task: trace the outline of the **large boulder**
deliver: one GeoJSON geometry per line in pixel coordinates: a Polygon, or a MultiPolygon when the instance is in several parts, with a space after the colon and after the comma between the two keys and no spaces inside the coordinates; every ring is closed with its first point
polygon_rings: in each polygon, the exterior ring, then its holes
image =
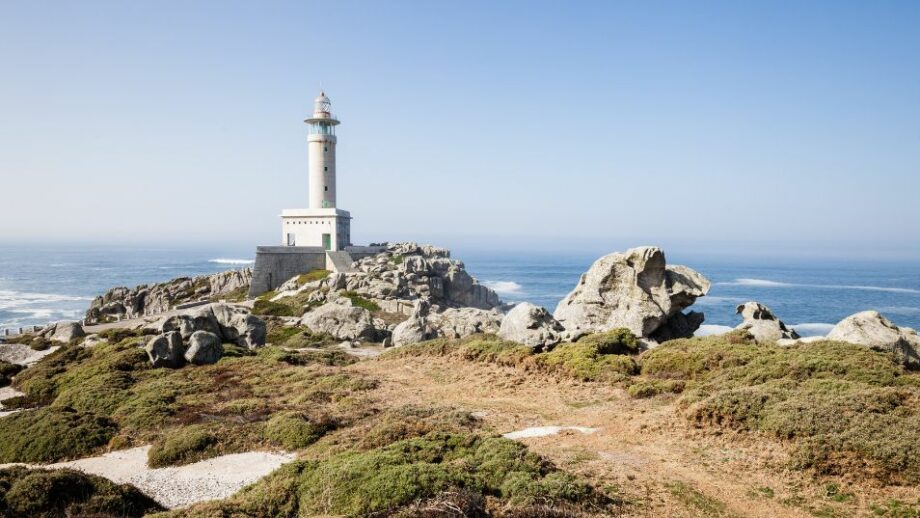
{"type": "Polygon", "coordinates": [[[198,365],[215,364],[222,356],[224,351],[220,337],[213,333],[206,331],[196,331],[189,337],[188,346],[184,355],[185,360],[191,364],[198,365]]]}
{"type": "Polygon", "coordinates": [[[476,308],[468,307],[466,308],[448,308],[439,313],[432,313],[428,315],[428,324],[434,328],[438,336],[454,339],[458,339],[475,334],[498,334],[504,314],[495,309],[487,310],[476,308]]]}
{"type": "Polygon", "coordinates": [[[911,369],[920,369],[920,337],[914,329],[898,327],[876,311],[864,311],[850,316],[838,323],[825,338],[829,340],[841,341],[869,347],[876,350],[893,353],[900,363],[911,369]]]}
{"type": "Polygon", "coordinates": [[[206,331],[217,335],[224,343],[228,342],[252,349],[263,346],[266,338],[266,325],[264,321],[250,313],[248,309],[244,307],[220,303],[215,303],[197,308],[193,308],[162,319],[150,327],[162,333],[173,331],[178,332],[184,340],[188,340],[195,331],[206,331]]]}
{"type": "Polygon", "coordinates": [[[539,307],[527,302],[517,305],[508,312],[502,320],[498,335],[503,339],[516,342],[538,350],[546,350],[551,348],[562,340],[565,329],[545,308],[539,307]]]}
{"type": "Polygon", "coordinates": [[[557,306],[554,316],[566,329],[572,338],[582,334],[606,331],[624,326],[638,336],[656,338],[656,331],[663,327],[671,339],[677,333],[689,337],[702,322],[702,314],[680,316],[683,310],[693,304],[697,298],[706,295],[711,283],[699,273],[685,266],[667,265],[663,251],[656,247],[641,247],[607,255],[597,260],[581,277],[575,288],[557,306]],[[679,319],[672,325],[668,325],[669,319],[679,319]]]}
{"type": "Polygon", "coordinates": [[[766,306],[755,301],[751,301],[736,307],[736,313],[742,316],[743,322],[734,329],[745,331],[753,336],[756,342],[760,343],[773,342],[786,339],[798,339],[800,335],[793,329],[789,328],[766,306]]]}
{"type": "Polygon", "coordinates": [[[179,333],[175,331],[171,331],[155,336],[146,343],[145,348],[152,365],[156,368],[162,367],[175,368],[183,367],[184,361],[184,357],[185,351],[181,337],[179,333]]]}
{"type": "Polygon", "coordinates": [[[53,324],[44,330],[42,334],[53,341],[66,343],[76,339],[84,337],[85,333],[80,323],[75,321],[61,321],[53,324]]]}
{"type": "Polygon", "coordinates": [[[393,346],[400,346],[407,345],[433,339],[438,337],[438,330],[429,323],[430,310],[430,306],[426,300],[418,300],[415,303],[412,313],[408,319],[398,324],[392,331],[391,339],[393,346]]]}
{"type": "Polygon", "coordinates": [[[304,314],[300,321],[301,324],[318,333],[326,333],[339,340],[364,341],[372,341],[376,339],[377,333],[371,313],[366,309],[345,304],[335,303],[327,303],[304,314]]]}

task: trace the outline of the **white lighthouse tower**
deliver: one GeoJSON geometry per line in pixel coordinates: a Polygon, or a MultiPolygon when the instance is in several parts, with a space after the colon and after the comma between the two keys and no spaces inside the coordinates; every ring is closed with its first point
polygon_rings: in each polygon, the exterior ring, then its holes
{"type": "Polygon", "coordinates": [[[320,247],[330,251],[341,250],[350,245],[350,213],[336,207],[336,153],[337,139],[334,128],[340,123],[331,112],[331,101],[322,91],[314,102],[314,114],[305,120],[309,127],[308,141],[309,169],[309,209],[286,209],[282,211],[282,244],[286,246],[311,247],[320,247]]]}

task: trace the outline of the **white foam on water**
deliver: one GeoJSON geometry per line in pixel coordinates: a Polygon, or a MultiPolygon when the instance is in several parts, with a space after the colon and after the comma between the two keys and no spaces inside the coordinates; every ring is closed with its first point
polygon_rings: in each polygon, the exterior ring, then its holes
{"type": "Polygon", "coordinates": [[[752,278],[738,278],[733,281],[716,283],[716,284],[724,285],[773,288],[802,287],[807,288],[830,289],[848,290],[871,291],[912,294],[920,294],[920,289],[892,287],[865,285],[832,285],[801,283],[791,283],[752,278]]]}
{"type": "Polygon", "coordinates": [[[920,315],[920,307],[902,306],[888,306],[886,307],[881,307],[877,308],[878,312],[883,314],[891,314],[905,316],[909,316],[920,315]]]}
{"type": "Polygon", "coordinates": [[[245,259],[223,258],[217,258],[215,259],[211,259],[207,261],[211,263],[222,264],[234,264],[238,265],[247,264],[251,264],[255,262],[251,259],[245,259]]]}
{"type": "Polygon", "coordinates": [[[585,434],[590,434],[595,433],[598,429],[594,428],[575,426],[544,426],[540,427],[532,427],[503,434],[503,437],[514,440],[526,438],[541,437],[555,435],[565,430],[573,430],[585,434]]]}
{"type": "Polygon", "coordinates": [[[721,325],[703,324],[694,332],[693,336],[700,337],[719,335],[727,333],[733,330],[733,328],[729,326],[721,325]]]}
{"type": "Polygon", "coordinates": [[[497,294],[510,295],[520,294],[522,291],[522,286],[516,282],[512,281],[499,281],[487,280],[482,283],[496,292],[497,294]]]}
{"type": "Polygon", "coordinates": [[[88,301],[93,299],[89,297],[85,297],[68,295],[43,293],[22,292],[10,290],[0,290],[0,310],[6,310],[13,309],[32,304],[41,304],[77,301],[88,301]]]}
{"type": "Polygon", "coordinates": [[[835,324],[825,323],[800,323],[802,324],[788,325],[793,329],[801,336],[803,337],[826,336],[835,326],[835,324]]]}

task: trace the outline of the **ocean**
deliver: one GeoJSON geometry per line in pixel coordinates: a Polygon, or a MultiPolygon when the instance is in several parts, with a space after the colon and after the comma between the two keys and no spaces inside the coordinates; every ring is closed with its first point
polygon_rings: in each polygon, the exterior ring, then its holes
{"type": "MultiPolygon", "coordinates": [[[[803,336],[824,335],[839,320],[858,311],[875,308],[898,325],[920,328],[920,262],[884,262],[807,260],[772,260],[680,257],[675,261],[700,271],[713,282],[709,295],[698,300],[693,309],[706,313],[705,332],[736,326],[740,321],[734,307],[751,299],[765,304],[803,336]]],[[[176,277],[206,274],[251,265],[255,247],[169,247],[0,245],[0,329],[39,325],[56,320],[81,318],[92,298],[112,288],[164,281],[176,277]]],[[[553,310],[598,255],[583,253],[533,253],[453,249],[453,257],[463,260],[469,272],[499,293],[504,302],[528,301],[553,310]]]]}

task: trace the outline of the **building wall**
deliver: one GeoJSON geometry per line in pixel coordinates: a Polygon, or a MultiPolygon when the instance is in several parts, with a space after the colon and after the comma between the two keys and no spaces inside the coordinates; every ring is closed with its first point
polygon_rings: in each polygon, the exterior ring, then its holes
{"type": "Polygon", "coordinates": [[[282,246],[289,246],[289,234],[294,234],[295,246],[312,246],[323,247],[323,242],[322,238],[323,234],[329,234],[331,241],[331,250],[340,250],[350,245],[350,218],[336,215],[328,216],[282,216],[282,235],[281,242],[282,246]]]}
{"type": "Polygon", "coordinates": [[[320,247],[259,246],[257,250],[252,281],[249,292],[249,297],[255,297],[278,287],[292,277],[318,269],[326,268],[326,252],[320,247]]]}

